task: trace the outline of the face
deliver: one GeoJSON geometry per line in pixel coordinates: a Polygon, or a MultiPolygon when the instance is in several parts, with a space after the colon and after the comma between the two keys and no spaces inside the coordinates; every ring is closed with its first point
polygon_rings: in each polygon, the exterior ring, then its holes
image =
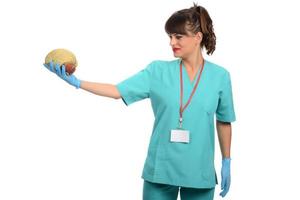
{"type": "Polygon", "coordinates": [[[170,45],[173,51],[174,56],[176,57],[185,58],[194,53],[195,53],[195,51],[199,50],[202,36],[201,32],[199,32],[196,34],[194,34],[190,32],[189,31],[187,35],[186,35],[174,33],[173,34],[169,34],[170,41],[170,45]]]}

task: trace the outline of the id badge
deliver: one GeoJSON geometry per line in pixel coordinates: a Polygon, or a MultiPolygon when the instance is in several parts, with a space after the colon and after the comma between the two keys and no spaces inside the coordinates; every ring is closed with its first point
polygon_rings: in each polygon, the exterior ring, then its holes
{"type": "Polygon", "coordinates": [[[189,143],[190,139],[190,134],[189,130],[179,129],[173,129],[175,130],[171,130],[171,134],[170,141],[173,142],[189,143]]]}

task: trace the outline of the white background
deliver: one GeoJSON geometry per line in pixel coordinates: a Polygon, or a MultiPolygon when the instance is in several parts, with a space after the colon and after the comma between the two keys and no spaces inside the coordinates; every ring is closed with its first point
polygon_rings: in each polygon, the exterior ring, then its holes
{"type": "MultiPolygon", "coordinates": [[[[191,7],[193,1],[165,0],[136,0],[94,1],[56,0],[34,1],[9,0],[0,2],[0,175],[0,200],[48,200],[141,199],[143,182],[141,174],[146,155],[154,118],[149,99],[135,103],[127,107],[122,101],[94,95],[82,90],[76,90],[43,67],[44,57],[51,50],[57,48],[67,48],[75,53],[80,64],[75,74],[80,79],[116,84],[144,68],[147,64],[156,59],[167,60],[174,59],[164,27],[165,22],[171,14],[177,10],[191,7]]],[[[217,40],[217,47],[213,56],[204,56],[209,60],[227,68],[231,73],[237,121],[233,123],[232,158],[232,185],[226,199],[240,200],[267,199],[297,199],[299,182],[299,94],[299,21],[299,11],[296,1],[229,0],[225,1],[196,1],[208,10],[213,21],[217,40]]],[[[221,159],[218,144],[216,139],[216,167],[219,180],[221,159]]],[[[220,184],[216,188],[215,199],[219,199],[220,184]]]]}

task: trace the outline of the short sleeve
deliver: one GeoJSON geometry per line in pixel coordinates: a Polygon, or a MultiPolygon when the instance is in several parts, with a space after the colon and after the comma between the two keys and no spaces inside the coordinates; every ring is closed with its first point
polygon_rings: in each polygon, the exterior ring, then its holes
{"type": "Polygon", "coordinates": [[[149,64],[148,64],[146,68],[143,69],[137,73],[126,79],[118,83],[116,86],[121,96],[123,101],[127,106],[134,102],[142,100],[146,98],[149,98],[150,94],[151,79],[153,64],[154,66],[154,61],[149,64]]]}
{"type": "Polygon", "coordinates": [[[232,89],[230,76],[229,72],[226,71],[226,72],[223,78],[221,88],[219,92],[219,99],[217,108],[216,113],[216,118],[218,121],[227,122],[233,122],[236,120],[235,115],[233,100],[232,89]]]}

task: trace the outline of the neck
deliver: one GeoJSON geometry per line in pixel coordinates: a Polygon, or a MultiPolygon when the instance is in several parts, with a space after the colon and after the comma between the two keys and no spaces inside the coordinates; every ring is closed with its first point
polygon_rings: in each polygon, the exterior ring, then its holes
{"type": "Polygon", "coordinates": [[[198,53],[194,55],[189,56],[191,57],[186,58],[182,58],[182,61],[185,67],[188,71],[197,71],[201,65],[202,66],[203,66],[204,60],[204,59],[201,53],[198,53]]]}

